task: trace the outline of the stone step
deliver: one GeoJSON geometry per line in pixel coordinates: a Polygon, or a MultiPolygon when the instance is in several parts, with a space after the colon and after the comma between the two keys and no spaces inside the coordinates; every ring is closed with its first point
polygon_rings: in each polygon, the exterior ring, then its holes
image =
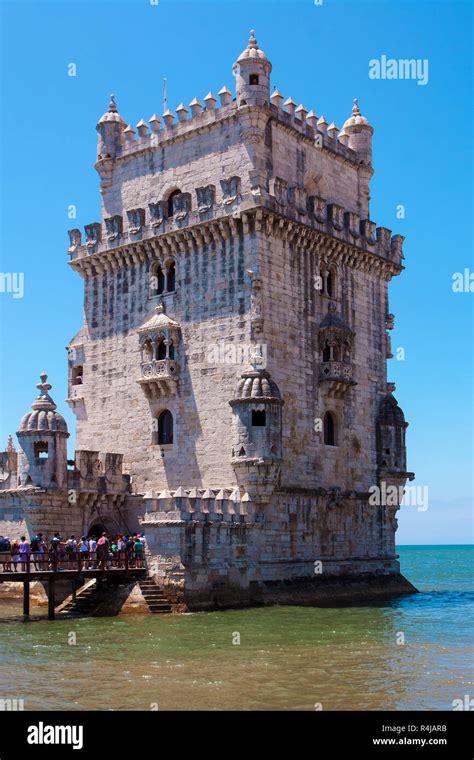
{"type": "Polygon", "coordinates": [[[149,607],[149,609],[152,614],[161,613],[171,613],[171,607],[167,606],[169,607],[149,607]]]}
{"type": "Polygon", "coordinates": [[[144,593],[142,591],[142,596],[146,599],[151,599],[149,600],[155,599],[162,600],[168,602],[168,600],[166,596],[158,592],[158,593],[154,592],[144,593]]]}

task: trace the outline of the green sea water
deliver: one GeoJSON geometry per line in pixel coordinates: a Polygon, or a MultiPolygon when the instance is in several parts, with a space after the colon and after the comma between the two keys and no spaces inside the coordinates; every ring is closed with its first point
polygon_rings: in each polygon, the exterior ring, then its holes
{"type": "Polygon", "coordinates": [[[472,580],[474,546],[413,546],[399,548],[402,571],[421,593],[374,606],[316,608],[283,606],[224,612],[169,615],[20,622],[19,617],[0,618],[0,698],[24,699],[24,709],[50,710],[201,710],[262,710],[354,710],[451,710],[453,700],[474,695],[472,631],[474,600],[472,580]]]}

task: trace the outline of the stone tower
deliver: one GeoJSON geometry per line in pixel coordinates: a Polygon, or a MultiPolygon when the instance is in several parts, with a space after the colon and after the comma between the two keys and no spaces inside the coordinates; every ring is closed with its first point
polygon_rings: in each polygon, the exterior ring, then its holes
{"type": "MultiPolygon", "coordinates": [[[[79,229],[70,230],[70,265],[84,280],[84,322],[68,347],[69,403],[77,417],[77,453],[69,481],[78,492],[83,526],[97,519],[119,528],[139,522],[146,534],[150,572],[176,601],[193,609],[271,601],[310,601],[344,594],[344,578],[352,577],[351,596],[399,594],[412,588],[400,575],[395,548],[396,506],[369,503],[370,487],[389,480],[403,486],[412,474],[406,471],[404,419],[387,382],[386,361],[391,356],[388,332],[394,326],[388,300],[388,282],[403,271],[403,238],[370,220],[373,128],[356,102],[342,129],[270,87],[271,64],[253,34],[234,65],[235,98],[226,85],[206,97],[136,124],[136,130],[119,115],[114,97],[98,124],[97,171],[100,179],[101,219],[85,226],[85,241],[79,229]],[[315,561],[324,569],[315,576],[315,561]]],[[[24,458],[20,477],[39,478],[33,454],[24,458]]]]}

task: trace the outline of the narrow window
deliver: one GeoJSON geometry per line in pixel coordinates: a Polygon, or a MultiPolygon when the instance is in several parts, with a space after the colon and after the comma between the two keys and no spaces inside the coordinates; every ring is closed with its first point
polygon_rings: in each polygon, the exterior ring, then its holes
{"type": "Polygon", "coordinates": [[[252,410],[252,426],[266,426],[266,414],[265,410],[252,410]]]}
{"type": "Polygon", "coordinates": [[[328,296],[332,297],[334,292],[334,278],[333,274],[330,270],[327,275],[326,282],[326,292],[328,296]]]}
{"type": "Polygon", "coordinates": [[[167,214],[168,218],[172,218],[174,214],[173,201],[173,200],[176,196],[181,194],[181,190],[177,189],[172,192],[168,198],[167,209],[167,214]]]}
{"type": "Polygon", "coordinates": [[[336,428],[334,415],[330,412],[327,412],[324,417],[324,444],[332,446],[336,446],[336,428]]]}
{"type": "Polygon", "coordinates": [[[175,358],[175,349],[174,345],[172,341],[170,341],[169,350],[169,358],[170,360],[174,360],[175,358]]]}
{"type": "Polygon", "coordinates": [[[157,360],[162,360],[166,358],[166,346],[164,340],[161,340],[157,348],[157,360]]]}
{"type": "Polygon", "coordinates": [[[153,348],[151,340],[148,339],[144,341],[143,347],[143,358],[145,362],[151,362],[153,359],[153,348]]]}
{"type": "Polygon", "coordinates": [[[79,365],[78,365],[72,368],[72,385],[79,385],[83,383],[83,367],[79,365]]]}
{"type": "Polygon", "coordinates": [[[167,272],[167,292],[174,292],[176,283],[176,273],[175,264],[173,261],[169,266],[167,272]]]}
{"type": "Polygon", "coordinates": [[[161,265],[158,264],[154,269],[151,277],[150,288],[150,295],[154,296],[162,294],[164,290],[165,280],[163,272],[161,265]]]}
{"type": "Polygon", "coordinates": [[[259,83],[259,78],[258,74],[250,74],[249,80],[249,84],[252,85],[258,85],[259,83]]]}
{"type": "Polygon", "coordinates": [[[159,415],[158,420],[157,443],[161,445],[169,444],[173,444],[173,418],[169,410],[165,410],[159,415]]]}
{"type": "Polygon", "coordinates": [[[331,359],[331,349],[328,342],[327,340],[323,349],[323,362],[328,363],[331,359]]]}
{"type": "Polygon", "coordinates": [[[48,459],[48,443],[39,441],[34,444],[34,449],[35,457],[42,459],[48,459]]]}

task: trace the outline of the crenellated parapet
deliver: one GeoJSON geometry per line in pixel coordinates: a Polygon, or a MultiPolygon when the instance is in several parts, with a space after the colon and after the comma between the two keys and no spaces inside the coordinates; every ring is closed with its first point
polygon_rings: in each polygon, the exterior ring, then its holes
{"type": "Polygon", "coordinates": [[[248,493],[242,493],[236,488],[209,489],[180,487],[176,489],[159,491],[151,490],[143,496],[146,511],[141,523],[143,525],[156,523],[163,524],[198,523],[219,523],[240,524],[255,521],[254,508],[248,493]]]}
{"type": "Polygon", "coordinates": [[[104,453],[92,450],[77,450],[72,468],[67,471],[67,489],[83,493],[106,493],[125,494],[130,492],[130,475],[123,473],[123,455],[109,452],[104,453]]]}
{"type": "MultiPolygon", "coordinates": [[[[112,161],[119,162],[147,151],[165,148],[170,144],[203,134],[207,134],[215,128],[222,128],[226,122],[233,122],[241,117],[247,117],[252,121],[258,113],[265,116],[264,123],[270,118],[277,122],[282,128],[298,134],[308,144],[325,151],[339,155],[343,159],[359,165],[361,152],[367,157],[370,149],[366,140],[362,148],[350,133],[351,126],[346,126],[341,130],[332,122],[329,126],[324,116],[318,118],[313,110],[309,111],[302,105],[296,107],[296,103],[289,97],[284,104],[280,102],[283,97],[277,91],[264,103],[244,103],[239,105],[237,101],[230,101],[230,92],[225,86],[218,92],[221,99],[219,105],[211,92],[204,99],[204,107],[195,97],[189,104],[189,110],[181,103],[176,110],[176,116],[169,109],[161,119],[155,114],[146,122],[143,118],[138,122],[136,132],[130,124],[123,127],[120,140],[112,161]]],[[[105,178],[110,169],[108,159],[100,159],[96,164],[97,171],[105,178]]],[[[366,121],[368,138],[372,135],[373,129],[366,121]]]]}
{"type": "MultiPolygon", "coordinates": [[[[358,215],[320,197],[308,194],[302,188],[292,194],[286,194],[284,185],[277,179],[271,186],[272,193],[265,199],[260,198],[258,207],[254,197],[239,194],[227,207],[222,200],[206,210],[204,220],[200,208],[191,208],[182,223],[161,217],[158,225],[155,207],[162,202],[153,203],[145,214],[143,226],[138,234],[125,228],[117,240],[111,241],[97,238],[94,246],[78,244],[78,230],[71,231],[70,235],[75,242],[69,249],[71,267],[85,276],[112,271],[145,261],[165,260],[207,245],[219,245],[224,241],[245,234],[256,232],[282,239],[296,247],[303,247],[316,252],[325,240],[336,258],[364,271],[381,270],[385,279],[398,275],[403,269],[403,237],[366,219],[361,220],[358,215]]],[[[196,188],[196,196],[203,202],[202,188],[196,188]]],[[[211,202],[213,197],[210,192],[207,199],[211,202]]]]}

